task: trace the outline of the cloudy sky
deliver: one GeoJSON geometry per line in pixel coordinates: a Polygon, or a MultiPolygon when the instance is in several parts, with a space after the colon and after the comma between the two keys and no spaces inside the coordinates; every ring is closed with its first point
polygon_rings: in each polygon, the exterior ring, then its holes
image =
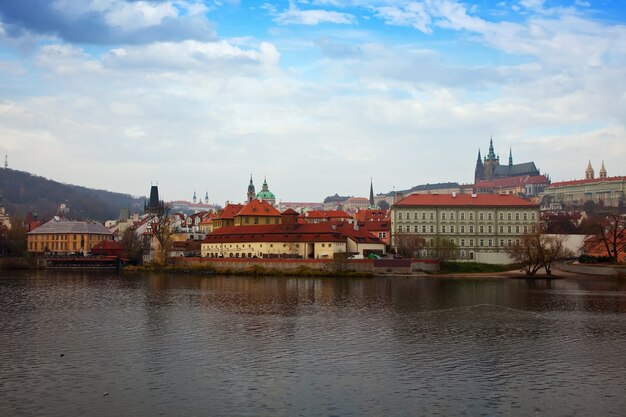
{"type": "Polygon", "coordinates": [[[243,200],[251,173],[259,189],[264,175],[279,199],[286,201],[318,201],[333,193],[367,196],[371,176],[377,192],[407,188],[416,184],[452,181],[471,182],[478,148],[486,152],[491,134],[503,160],[512,146],[514,162],[532,161],[555,181],[581,178],[589,158],[597,172],[603,159],[610,175],[626,175],[626,11],[621,0],[518,0],[461,2],[454,0],[296,0],[271,2],[238,0],[0,0],[0,151],[9,155],[9,167],[69,183],[145,196],[152,181],[157,181],[165,199],[190,199],[194,190],[216,203],[243,200]]]}

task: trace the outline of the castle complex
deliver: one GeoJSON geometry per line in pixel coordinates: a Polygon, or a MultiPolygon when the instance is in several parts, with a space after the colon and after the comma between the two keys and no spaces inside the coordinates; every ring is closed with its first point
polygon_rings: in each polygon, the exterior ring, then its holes
{"type": "Polygon", "coordinates": [[[479,148],[475,171],[475,183],[486,180],[490,180],[522,176],[537,176],[541,174],[533,162],[529,162],[518,164],[513,164],[512,151],[510,149],[508,165],[500,165],[500,157],[494,152],[493,141],[494,140],[490,139],[489,153],[483,158],[481,158],[481,153],[479,148]]]}

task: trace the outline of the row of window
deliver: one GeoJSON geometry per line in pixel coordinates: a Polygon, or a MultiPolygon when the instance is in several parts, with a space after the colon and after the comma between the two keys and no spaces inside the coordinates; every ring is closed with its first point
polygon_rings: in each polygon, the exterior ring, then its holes
{"type": "MultiPolygon", "coordinates": [[[[528,225],[520,226],[505,226],[501,225],[498,230],[500,234],[506,233],[511,234],[514,230],[516,234],[532,232],[536,232],[536,225],[529,226],[528,225]]],[[[467,227],[468,233],[474,234],[476,229],[481,234],[486,233],[490,234],[493,233],[493,226],[486,226],[481,225],[476,228],[472,224],[467,227]]],[[[418,225],[414,225],[412,231],[410,225],[398,225],[398,232],[401,233],[405,232],[408,233],[420,233],[420,228],[418,225]]],[[[455,225],[440,225],[440,233],[456,233],[455,225]]],[[[428,228],[426,225],[421,225],[421,233],[425,234],[428,233],[435,233],[435,226],[431,224],[428,228]]],[[[466,229],[465,225],[460,225],[458,233],[462,234],[466,233],[466,229]]]]}
{"type": "MultiPolygon", "coordinates": [[[[491,239],[477,239],[479,240],[471,239],[459,239],[459,247],[475,247],[475,243],[478,243],[477,247],[494,247],[494,242],[497,242],[497,240],[491,239]]],[[[511,246],[514,242],[517,246],[520,242],[520,239],[499,239],[499,247],[511,246]]],[[[431,238],[428,242],[430,247],[435,247],[435,240],[431,238]]],[[[456,244],[456,239],[450,239],[450,243],[456,244]]]]}
{"type": "MultiPolygon", "coordinates": [[[[507,212],[505,217],[505,212],[500,212],[498,216],[499,220],[510,220],[530,220],[536,220],[536,212],[529,213],[527,212],[522,213],[518,212],[513,213],[511,212],[507,212]]],[[[455,212],[440,212],[440,220],[455,220],[455,212]]],[[[478,220],[493,220],[493,212],[478,212],[478,220]]],[[[402,219],[411,220],[410,212],[397,212],[397,220],[404,220],[402,219]]],[[[459,220],[466,220],[466,212],[459,212],[459,220]]],[[[435,214],[434,212],[428,212],[428,220],[434,220],[435,214]]],[[[418,212],[413,212],[413,220],[418,220],[420,216],[418,212]]],[[[427,220],[427,212],[421,212],[421,220],[427,220]]],[[[474,212],[468,212],[468,220],[474,220],[474,212]]]]}

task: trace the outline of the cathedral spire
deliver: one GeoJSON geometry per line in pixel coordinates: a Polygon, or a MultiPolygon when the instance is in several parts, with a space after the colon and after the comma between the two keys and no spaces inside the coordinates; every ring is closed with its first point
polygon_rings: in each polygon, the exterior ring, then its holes
{"type": "Polygon", "coordinates": [[[591,164],[590,160],[589,160],[587,168],[585,172],[585,179],[593,179],[595,175],[594,176],[594,171],[591,164]]]}
{"type": "Polygon", "coordinates": [[[509,161],[509,166],[512,166],[513,164],[512,152],[512,148],[510,146],[509,161]]]}
{"type": "Polygon", "coordinates": [[[495,150],[494,152],[493,140],[491,136],[490,141],[489,151],[487,157],[488,160],[494,160],[496,159],[495,150]]]}
{"type": "Polygon", "coordinates": [[[369,203],[370,209],[374,209],[375,207],[374,197],[373,186],[373,180],[371,177],[370,190],[369,199],[369,203]]]}
{"type": "Polygon", "coordinates": [[[195,204],[197,203],[197,199],[196,192],[194,189],[193,198],[192,200],[194,205],[195,204]]]}
{"type": "Polygon", "coordinates": [[[604,163],[604,161],[602,161],[601,170],[600,168],[599,174],[599,178],[607,178],[607,172],[604,163]]]}

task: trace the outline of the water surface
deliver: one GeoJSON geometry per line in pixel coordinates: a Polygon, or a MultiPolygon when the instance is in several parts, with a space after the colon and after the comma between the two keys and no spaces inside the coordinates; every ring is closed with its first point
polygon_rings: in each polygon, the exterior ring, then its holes
{"type": "Polygon", "coordinates": [[[602,279],[537,281],[494,279],[391,279],[207,277],[176,275],[124,275],[44,272],[0,275],[0,415],[31,416],[196,416],[205,415],[228,416],[384,416],[403,415],[624,416],[626,402],[626,282],[602,279]]]}

